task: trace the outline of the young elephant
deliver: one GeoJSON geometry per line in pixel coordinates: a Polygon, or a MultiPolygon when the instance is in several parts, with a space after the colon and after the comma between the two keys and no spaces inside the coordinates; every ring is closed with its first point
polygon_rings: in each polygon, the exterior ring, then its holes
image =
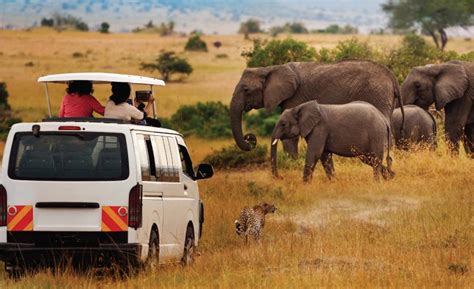
{"type": "Polygon", "coordinates": [[[415,105],[404,105],[405,117],[405,138],[401,137],[400,130],[402,122],[402,117],[400,108],[395,109],[392,115],[391,124],[397,147],[401,149],[408,149],[408,143],[422,144],[424,143],[429,145],[430,149],[435,150],[437,146],[437,139],[436,141],[437,131],[436,122],[434,118],[431,114],[420,107],[415,105]]]}
{"type": "Polygon", "coordinates": [[[347,157],[358,157],[365,163],[373,167],[374,176],[377,180],[380,174],[386,179],[393,177],[395,173],[391,170],[390,143],[390,126],[382,113],[369,103],[358,101],[340,105],[327,105],[319,104],[315,101],[310,101],[290,109],[285,110],[280,117],[273,131],[271,152],[272,170],[274,176],[278,176],[276,158],[278,140],[294,138],[300,134],[307,141],[307,151],[303,177],[303,181],[310,181],[313,171],[318,159],[322,161],[327,177],[331,178],[334,172],[334,168],[330,157],[332,153],[347,157]],[[382,165],[384,150],[387,145],[388,151],[386,160],[387,167],[382,165]]]}

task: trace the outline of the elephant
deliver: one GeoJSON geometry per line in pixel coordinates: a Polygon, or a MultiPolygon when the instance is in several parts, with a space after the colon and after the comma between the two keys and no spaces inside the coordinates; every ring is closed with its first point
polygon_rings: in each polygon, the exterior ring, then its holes
{"type": "MultiPolygon", "coordinates": [[[[389,123],[395,104],[395,100],[398,100],[398,106],[403,107],[398,82],[391,71],[384,66],[371,61],[351,60],[346,60],[333,64],[321,64],[314,62],[292,62],[282,65],[245,69],[233,93],[230,105],[230,119],[233,136],[239,148],[247,151],[252,149],[252,143],[256,143],[256,137],[251,134],[243,135],[242,126],[242,114],[253,109],[265,108],[269,113],[279,106],[283,109],[292,108],[307,101],[316,100],[322,104],[343,104],[358,100],[370,103],[380,111],[389,123]]],[[[297,154],[298,137],[288,142],[284,142],[285,151],[293,155],[297,154]]]]}
{"type": "Polygon", "coordinates": [[[435,118],[427,111],[415,105],[404,105],[405,117],[405,138],[400,133],[402,122],[401,108],[395,108],[391,120],[393,135],[398,148],[407,150],[410,143],[419,144],[428,144],[431,150],[435,150],[437,146],[437,130],[435,118]]]}
{"type": "Polygon", "coordinates": [[[445,118],[444,122],[447,142],[453,153],[459,154],[459,142],[464,138],[464,145],[466,153],[472,158],[474,158],[474,63],[458,61],[451,61],[446,63],[416,67],[410,72],[404,81],[401,88],[401,93],[404,103],[409,104],[414,104],[426,109],[433,103],[438,111],[444,108],[445,114],[445,118]]]}
{"type": "Polygon", "coordinates": [[[390,156],[391,136],[391,126],[383,114],[372,105],[366,102],[358,101],[340,105],[325,105],[313,100],[283,111],[273,131],[271,151],[272,172],[274,176],[278,178],[277,165],[277,144],[280,139],[289,139],[300,136],[306,139],[307,149],[303,177],[303,181],[308,182],[311,178],[317,161],[321,159],[326,174],[329,179],[334,175],[334,167],[331,154],[335,154],[347,157],[358,157],[365,163],[373,167],[374,176],[377,180],[381,174],[387,180],[395,175],[391,168],[392,160],[390,156]],[[385,151],[387,146],[386,168],[382,163],[385,151]]]}

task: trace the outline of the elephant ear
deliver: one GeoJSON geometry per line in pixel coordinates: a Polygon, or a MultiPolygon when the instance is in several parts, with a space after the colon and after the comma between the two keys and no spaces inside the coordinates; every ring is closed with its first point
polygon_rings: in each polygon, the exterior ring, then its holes
{"type": "Polygon", "coordinates": [[[442,65],[435,84],[434,91],[435,105],[437,110],[440,110],[445,107],[445,105],[454,100],[463,97],[465,92],[468,88],[469,83],[468,81],[468,77],[463,66],[458,64],[453,63],[451,64],[446,64],[442,65]]]}
{"type": "Polygon", "coordinates": [[[318,123],[322,121],[322,116],[319,104],[315,101],[311,101],[306,103],[302,104],[295,108],[295,117],[297,120],[301,136],[306,137],[314,128],[318,123]]]}
{"type": "Polygon", "coordinates": [[[291,68],[286,65],[281,65],[271,71],[267,76],[265,80],[265,84],[263,93],[264,99],[264,105],[267,112],[271,112],[272,111],[285,100],[293,96],[298,86],[298,78],[295,72],[291,68]]]}

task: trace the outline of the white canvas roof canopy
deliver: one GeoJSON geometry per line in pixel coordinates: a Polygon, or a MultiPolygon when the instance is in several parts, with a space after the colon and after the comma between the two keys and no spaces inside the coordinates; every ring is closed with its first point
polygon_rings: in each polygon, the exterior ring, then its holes
{"type": "MultiPolygon", "coordinates": [[[[134,75],[118,74],[112,73],[90,72],[86,73],[77,73],[55,74],[43,76],[37,79],[39,83],[44,83],[47,100],[49,117],[52,117],[50,98],[48,91],[48,83],[52,83],[67,84],[72,81],[90,81],[95,84],[106,84],[114,82],[118,82],[129,83],[132,87],[132,94],[133,96],[133,85],[149,85],[153,96],[153,86],[165,86],[165,82],[159,79],[134,75]]],[[[156,106],[154,103],[153,109],[154,119],[156,116],[156,106]]],[[[132,101],[134,99],[132,96],[132,101]]]]}

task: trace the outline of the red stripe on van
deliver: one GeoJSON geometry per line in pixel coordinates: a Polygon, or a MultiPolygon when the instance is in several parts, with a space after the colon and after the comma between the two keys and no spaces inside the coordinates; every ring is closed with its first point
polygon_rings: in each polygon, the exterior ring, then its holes
{"type": "Polygon", "coordinates": [[[23,206],[17,205],[19,206],[9,206],[7,213],[7,225],[8,231],[33,231],[33,206],[23,206]]]}
{"type": "Polygon", "coordinates": [[[124,231],[128,230],[128,217],[126,207],[114,206],[102,206],[102,231],[124,231]],[[120,210],[120,215],[119,213],[120,210]]]}

